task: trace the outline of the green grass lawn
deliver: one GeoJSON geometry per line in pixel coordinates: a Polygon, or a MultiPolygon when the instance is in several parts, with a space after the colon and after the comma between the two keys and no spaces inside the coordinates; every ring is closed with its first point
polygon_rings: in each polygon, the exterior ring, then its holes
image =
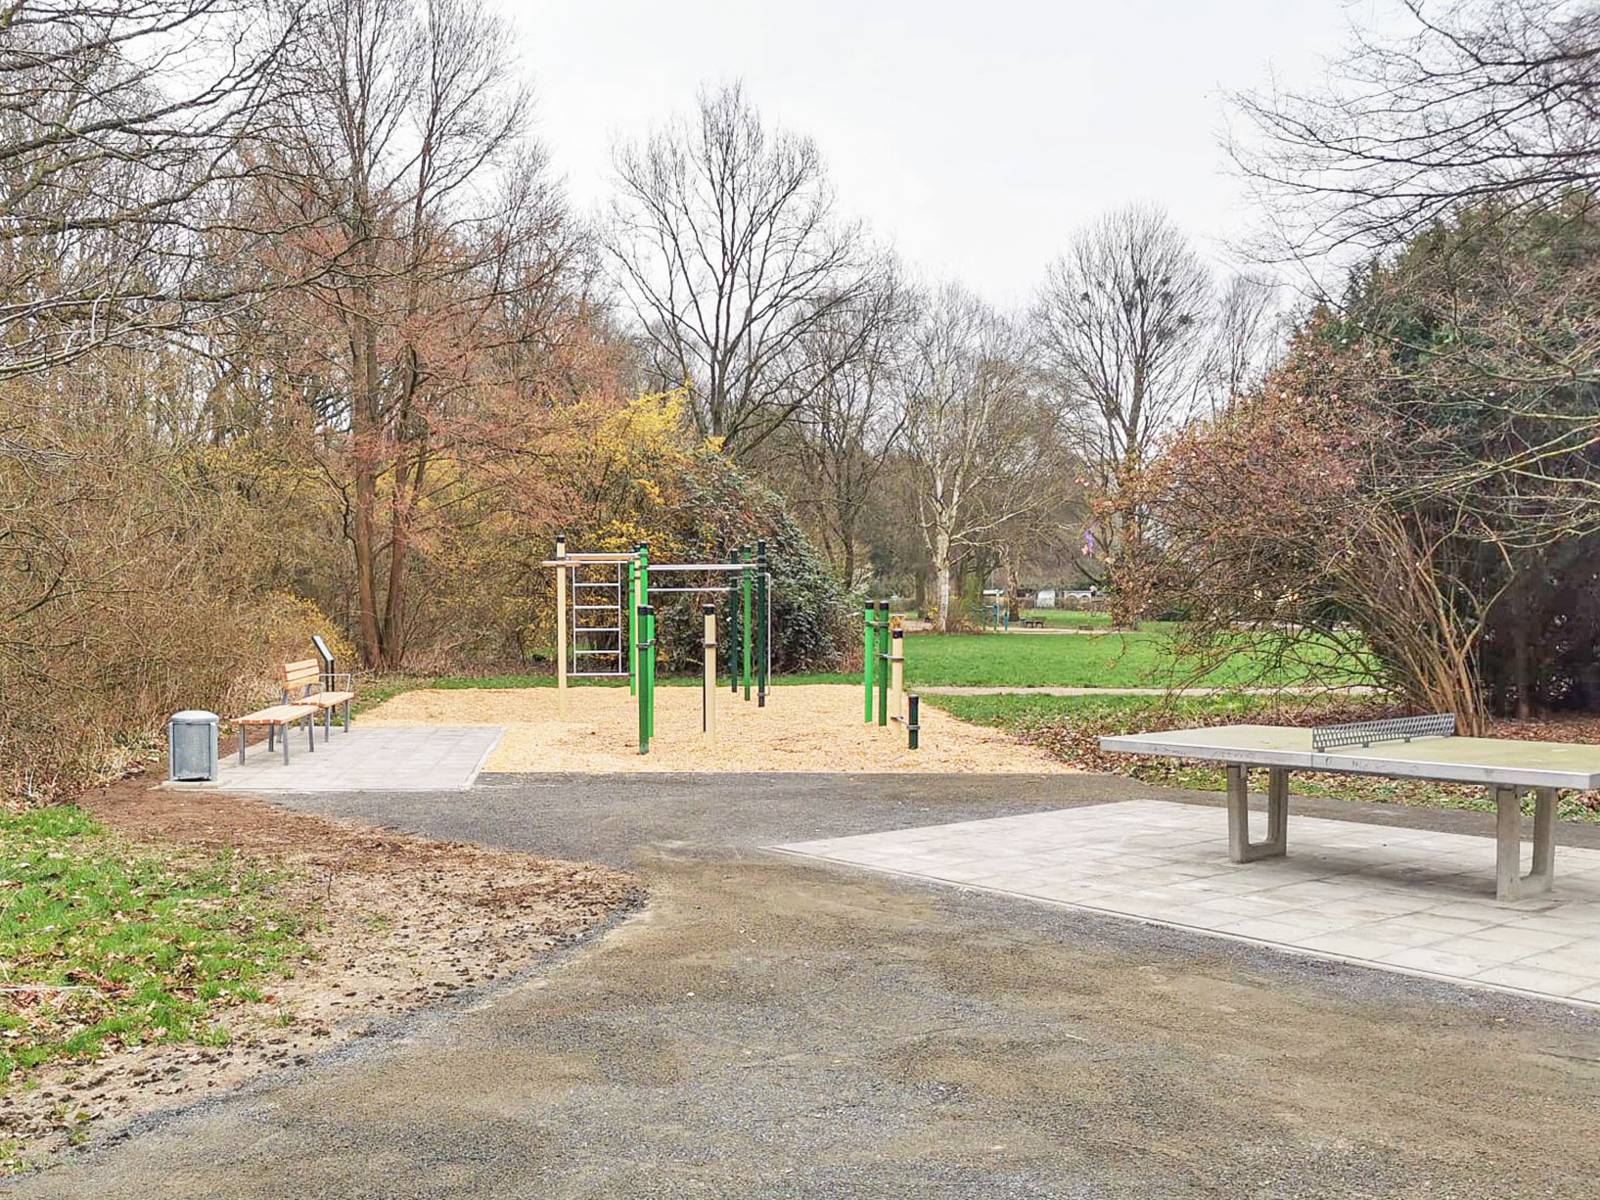
{"type": "MultiPolygon", "coordinates": [[[[1242,639],[1239,652],[1203,676],[1176,656],[1172,626],[1153,623],[1136,631],[1085,636],[1014,632],[1002,634],[908,634],[905,640],[907,686],[1128,687],[1210,686],[1215,687],[1272,686],[1310,682],[1363,683],[1359,662],[1350,660],[1332,645],[1311,647],[1306,664],[1273,664],[1242,639]]],[[[555,686],[554,674],[541,672],[476,676],[414,677],[386,676],[361,685],[357,712],[400,692],[414,688],[518,688],[555,686]]],[[[773,685],[821,683],[860,684],[859,673],[815,673],[774,677],[773,685]]],[[[662,686],[699,686],[699,673],[658,677],[662,686]]],[[[572,686],[624,686],[625,680],[572,680],[572,686]]],[[[1100,617],[1096,615],[1046,610],[1064,617],[1100,617]]]]}
{"type": "Polygon", "coordinates": [[[1047,628],[1110,629],[1110,615],[1105,611],[1027,608],[1020,611],[1020,616],[1024,619],[1042,621],[1047,628]]]}
{"type": "Polygon", "coordinates": [[[88,1060],[116,1046],[155,1041],[227,1042],[219,1011],[230,1005],[259,998],[262,983],[286,975],[289,964],[304,954],[303,919],[273,901],[273,879],[230,857],[180,865],[122,841],[77,807],[56,806],[0,816],[0,987],[0,1086],[27,1068],[58,1059],[88,1060]]]}
{"type": "Polygon", "coordinates": [[[1242,641],[1240,652],[1211,671],[1196,677],[1194,664],[1178,660],[1169,631],[1160,629],[1084,637],[1021,633],[997,634],[908,635],[905,649],[907,686],[985,686],[1162,687],[1186,685],[1222,687],[1273,686],[1307,682],[1314,668],[1325,676],[1319,681],[1359,682],[1359,663],[1342,661],[1339,651],[1331,646],[1312,648],[1309,664],[1271,664],[1242,641]]]}

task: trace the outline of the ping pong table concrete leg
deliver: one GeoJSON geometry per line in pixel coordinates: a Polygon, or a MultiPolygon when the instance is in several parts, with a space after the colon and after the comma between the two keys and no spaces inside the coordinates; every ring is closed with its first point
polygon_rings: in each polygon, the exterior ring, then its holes
{"type": "Polygon", "coordinates": [[[1532,870],[1524,881],[1524,892],[1541,892],[1551,890],[1554,882],[1554,841],[1557,789],[1540,787],[1536,791],[1532,861],[1532,870]]]}
{"type": "Polygon", "coordinates": [[[1498,785],[1489,789],[1497,810],[1497,842],[1496,899],[1510,901],[1551,890],[1554,879],[1554,838],[1556,789],[1536,788],[1532,870],[1525,876],[1521,874],[1521,815],[1520,788],[1498,785]]]}
{"type": "Polygon", "coordinates": [[[1269,833],[1264,841],[1252,843],[1249,839],[1248,768],[1231,763],[1227,767],[1227,798],[1230,860],[1241,863],[1286,855],[1289,769],[1277,767],[1269,769],[1267,825],[1269,833]]]}

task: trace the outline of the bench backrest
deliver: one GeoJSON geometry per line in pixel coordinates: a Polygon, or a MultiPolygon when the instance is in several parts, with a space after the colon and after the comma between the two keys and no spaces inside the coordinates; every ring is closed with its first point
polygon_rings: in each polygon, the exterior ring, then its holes
{"type": "Polygon", "coordinates": [[[316,659],[288,663],[284,665],[282,675],[284,698],[291,699],[321,690],[321,666],[316,659]]]}

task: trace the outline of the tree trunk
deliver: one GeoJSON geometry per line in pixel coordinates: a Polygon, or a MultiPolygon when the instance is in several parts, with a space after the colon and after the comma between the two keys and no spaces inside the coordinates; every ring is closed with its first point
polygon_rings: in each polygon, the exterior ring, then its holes
{"type": "Polygon", "coordinates": [[[1533,715],[1533,686],[1528,628],[1525,621],[1519,620],[1513,623],[1512,634],[1513,647],[1512,667],[1515,713],[1519,719],[1530,719],[1533,715]]]}
{"type": "Polygon", "coordinates": [[[416,447],[414,468],[408,473],[403,454],[396,459],[394,495],[391,511],[390,555],[384,617],[382,627],[386,667],[395,668],[403,661],[406,645],[405,597],[410,544],[410,525],[417,497],[422,493],[429,449],[425,441],[416,447]]]}
{"type": "Polygon", "coordinates": [[[948,632],[952,587],[953,565],[951,559],[950,537],[944,530],[938,530],[935,535],[934,541],[933,566],[935,574],[936,598],[936,608],[934,625],[935,631],[942,633],[948,632]]]}
{"type": "Polygon", "coordinates": [[[1136,517],[1128,513],[1122,523],[1119,551],[1108,574],[1111,587],[1109,614],[1113,628],[1135,630],[1144,612],[1142,530],[1136,517]]]}
{"type": "Polygon", "coordinates": [[[371,467],[363,463],[356,468],[354,484],[353,542],[357,583],[358,620],[363,662],[371,668],[383,667],[382,641],[377,618],[377,603],[375,591],[375,566],[373,546],[373,512],[376,490],[371,467]]]}
{"type": "Polygon", "coordinates": [[[373,538],[377,493],[374,449],[379,435],[375,333],[368,319],[359,316],[354,319],[351,339],[353,392],[351,410],[352,452],[355,456],[353,536],[357,588],[360,649],[365,665],[380,670],[387,664],[378,613],[376,552],[373,538]]]}

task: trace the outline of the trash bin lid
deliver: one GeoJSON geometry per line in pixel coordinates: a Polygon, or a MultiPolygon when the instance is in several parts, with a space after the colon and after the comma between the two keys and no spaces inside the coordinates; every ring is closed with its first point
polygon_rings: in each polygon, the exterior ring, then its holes
{"type": "Polygon", "coordinates": [[[185,710],[174,714],[170,720],[175,723],[194,724],[219,723],[219,718],[217,714],[204,710],[185,710]]]}

